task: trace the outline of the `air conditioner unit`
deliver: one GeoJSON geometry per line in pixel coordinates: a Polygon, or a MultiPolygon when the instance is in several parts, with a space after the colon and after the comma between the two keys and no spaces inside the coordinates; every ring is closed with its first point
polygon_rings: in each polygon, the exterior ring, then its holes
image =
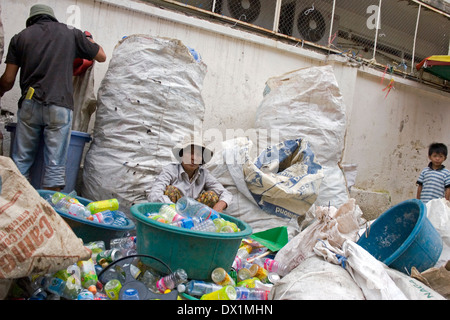
{"type": "Polygon", "coordinates": [[[333,18],[333,23],[331,35],[331,41],[335,35],[337,38],[337,32],[339,28],[339,16],[336,15],[332,16],[332,7],[333,1],[329,0],[308,0],[306,1],[297,1],[295,11],[292,36],[304,40],[324,46],[328,46],[328,42],[330,37],[330,32],[331,22],[333,18]]]}
{"type": "Polygon", "coordinates": [[[221,3],[221,9],[220,13],[225,16],[230,17],[245,22],[270,30],[274,30],[273,29],[277,0],[222,0],[221,3]]]}

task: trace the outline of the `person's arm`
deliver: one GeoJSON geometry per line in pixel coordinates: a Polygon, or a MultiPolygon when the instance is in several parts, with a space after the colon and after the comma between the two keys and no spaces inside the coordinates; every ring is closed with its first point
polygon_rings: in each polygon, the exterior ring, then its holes
{"type": "Polygon", "coordinates": [[[231,202],[232,200],[232,194],[214,177],[210,174],[208,170],[205,169],[206,176],[205,185],[205,190],[209,190],[213,191],[219,196],[219,200],[213,208],[215,210],[219,212],[221,212],[226,209],[231,202]]]}
{"type": "Polygon", "coordinates": [[[416,199],[419,199],[420,201],[420,197],[422,190],[422,185],[420,184],[418,184],[417,191],[416,199]]]}
{"type": "Polygon", "coordinates": [[[92,37],[93,36],[88,36],[87,39],[93,43],[95,43],[99,46],[99,50],[97,54],[93,59],[99,62],[105,62],[106,60],[106,54],[101,46],[94,41],[92,37]]]}
{"type": "Polygon", "coordinates": [[[172,203],[172,202],[168,196],[164,195],[164,193],[168,185],[170,185],[172,180],[172,175],[167,168],[163,168],[161,172],[156,178],[149,190],[146,190],[147,195],[147,199],[149,202],[172,203]]]}
{"type": "Polygon", "coordinates": [[[445,199],[449,201],[450,201],[450,187],[447,187],[445,190],[445,199]]]}
{"type": "Polygon", "coordinates": [[[20,67],[14,64],[7,64],[4,72],[1,78],[0,79],[0,94],[1,98],[4,94],[4,93],[12,89],[14,85],[15,81],[19,68],[20,67]]]}

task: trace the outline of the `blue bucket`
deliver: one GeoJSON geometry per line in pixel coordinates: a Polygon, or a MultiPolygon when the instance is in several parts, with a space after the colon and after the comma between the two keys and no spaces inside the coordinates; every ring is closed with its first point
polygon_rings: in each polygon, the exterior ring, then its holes
{"type": "MultiPolygon", "coordinates": [[[[85,144],[91,141],[91,136],[87,133],[72,130],[70,139],[66,165],[66,184],[62,192],[69,193],[75,189],[78,174],[85,144]]],[[[42,187],[44,163],[44,144],[43,137],[41,136],[38,147],[38,151],[34,162],[30,170],[30,175],[31,185],[36,189],[41,189],[42,187]]],[[[13,143],[15,139],[16,123],[11,123],[6,126],[7,131],[11,133],[10,150],[10,155],[13,148],[13,143]]]]}
{"type": "MultiPolygon", "coordinates": [[[[124,226],[116,226],[108,225],[70,215],[55,209],[55,210],[68,224],[76,235],[78,237],[82,239],[84,244],[95,241],[104,241],[107,249],[109,250],[110,240],[123,237],[135,230],[135,223],[130,219],[128,219],[128,224],[124,226]]],[[[55,192],[48,190],[37,190],[40,196],[45,199],[52,196],[55,192]]],[[[93,201],[79,196],[75,197],[81,204],[86,205],[93,201]]]]}
{"type": "Polygon", "coordinates": [[[443,246],[442,240],[439,234],[428,219],[426,207],[422,201],[415,199],[411,199],[403,202],[391,208],[385,212],[375,220],[365,234],[356,243],[366,250],[378,260],[392,268],[410,275],[411,268],[415,267],[420,273],[434,266],[437,262],[442,252],[443,246]]]}

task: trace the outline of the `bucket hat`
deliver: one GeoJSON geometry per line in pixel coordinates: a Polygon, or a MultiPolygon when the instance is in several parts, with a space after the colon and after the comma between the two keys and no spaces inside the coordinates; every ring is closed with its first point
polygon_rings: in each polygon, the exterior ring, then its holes
{"type": "Polygon", "coordinates": [[[173,154],[178,161],[181,162],[183,153],[182,151],[186,148],[193,145],[198,146],[202,148],[202,152],[203,164],[204,164],[210,161],[213,155],[213,153],[210,149],[206,147],[200,135],[196,134],[192,134],[194,135],[186,135],[182,141],[175,146],[172,150],[173,154]]]}
{"type": "Polygon", "coordinates": [[[28,25],[31,19],[39,15],[47,15],[51,17],[57,21],[56,17],[52,8],[46,5],[42,4],[35,4],[37,5],[33,5],[30,9],[30,14],[26,22],[27,26],[28,25]]]}

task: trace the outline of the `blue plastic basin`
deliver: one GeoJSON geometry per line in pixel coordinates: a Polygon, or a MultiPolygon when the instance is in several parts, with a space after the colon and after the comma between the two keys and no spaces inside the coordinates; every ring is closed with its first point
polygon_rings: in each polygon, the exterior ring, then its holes
{"type": "Polygon", "coordinates": [[[372,224],[365,234],[358,240],[357,244],[364,248],[374,257],[388,266],[405,273],[410,274],[412,267],[416,267],[420,273],[434,266],[437,262],[442,252],[443,246],[442,240],[439,234],[428,219],[426,207],[422,201],[415,199],[411,199],[403,202],[391,208],[385,212],[377,219],[372,224]]]}
{"type": "MultiPolygon", "coordinates": [[[[104,241],[107,249],[109,249],[110,240],[122,237],[135,230],[135,223],[130,219],[128,219],[128,224],[124,226],[116,226],[108,225],[70,215],[55,209],[55,210],[68,224],[76,235],[86,244],[93,241],[104,241]]],[[[55,191],[41,190],[37,190],[40,196],[45,199],[49,196],[53,195],[55,191]]],[[[93,201],[82,197],[76,197],[81,204],[86,205],[88,204],[93,201]]]]}

